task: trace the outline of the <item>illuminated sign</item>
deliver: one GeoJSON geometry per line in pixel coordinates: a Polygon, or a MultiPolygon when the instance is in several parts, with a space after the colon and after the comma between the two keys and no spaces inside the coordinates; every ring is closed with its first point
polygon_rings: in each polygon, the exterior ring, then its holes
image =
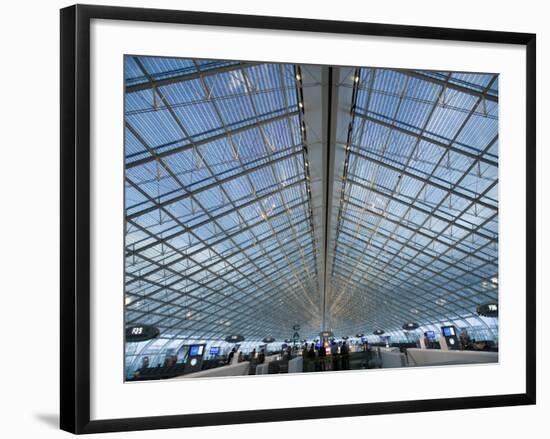
{"type": "Polygon", "coordinates": [[[453,337],[456,335],[454,327],[450,326],[446,326],[441,328],[442,332],[445,337],[453,337]]]}
{"type": "Polygon", "coordinates": [[[203,353],[204,345],[192,345],[189,350],[189,356],[192,357],[197,356],[201,356],[203,353]]]}
{"type": "Polygon", "coordinates": [[[127,327],[125,333],[127,342],[137,342],[146,341],[158,337],[160,334],[160,330],[155,327],[147,325],[134,325],[136,326],[127,327]]]}
{"type": "Polygon", "coordinates": [[[244,336],[237,334],[234,335],[226,336],[225,341],[229,343],[234,343],[241,342],[245,340],[244,336]]]}
{"type": "Polygon", "coordinates": [[[487,303],[485,304],[479,305],[477,308],[477,313],[482,316],[487,317],[498,317],[498,304],[496,303],[487,303]]]}

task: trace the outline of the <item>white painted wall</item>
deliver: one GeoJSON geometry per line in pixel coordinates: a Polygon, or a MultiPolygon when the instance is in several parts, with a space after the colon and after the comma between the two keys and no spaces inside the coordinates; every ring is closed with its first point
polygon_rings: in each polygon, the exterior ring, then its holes
{"type": "MultiPolygon", "coordinates": [[[[2,162],[0,174],[2,205],[0,219],[1,241],[0,264],[2,276],[1,299],[2,327],[14,329],[13,335],[2,339],[1,377],[2,417],[0,432],[6,437],[38,437],[46,439],[69,436],[57,430],[58,396],[58,271],[59,172],[58,161],[58,64],[58,9],[72,2],[53,0],[46,2],[28,0],[3,4],[1,19],[1,130],[2,162]],[[17,365],[21,357],[31,355],[34,363],[41,362],[40,368],[17,365]]],[[[550,143],[548,127],[550,94],[548,85],[540,80],[549,78],[550,30],[548,24],[549,10],[544,1],[464,0],[450,4],[436,0],[413,2],[409,0],[354,2],[280,0],[265,2],[254,0],[159,0],[155,1],[87,0],[87,3],[196,10],[409,24],[533,32],[538,34],[538,83],[539,206],[538,307],[539,323],[548,311],[548,299],[541,293],[550,289],[548,275],[550,239],[545,224],[549,224],[550,173],[541,171],[550,165],[549,152],[541,147],[550,143]]],[[[545,419],[550,409],[549,381],[540,371],[548,368],[548,351],[539,351],[539,402],[537,406],[395,415],[384,417],[328,419],[287,423],[228,426],[185,430],[185,434],[198,434],[203,439],[225,437],[253,437],[278,438],[290,428],[294,436],[302,436],[322,432],[326,435],[366,431],[373,437],[396,438],[408,437],[411,423],[429,426],[421,433],[425,439],[439,438],[444,427],[446,439],[470,437],[523,437],[529,431],[533,437],[544,437],[535,431],[547,430],[545,419]],[[445,428],[458,423],[469,425],[467,430],[445,428]]],[[[105,435],[101,437],[180,438],[182,430],[157,431],[105,435]]],[[[293,392],[305,392],[305,388],[281,389],[291,398],[293,392]]]]}

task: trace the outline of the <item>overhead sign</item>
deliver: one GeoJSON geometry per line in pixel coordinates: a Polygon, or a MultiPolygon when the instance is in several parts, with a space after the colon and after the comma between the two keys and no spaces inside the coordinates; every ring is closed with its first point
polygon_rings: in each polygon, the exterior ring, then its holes
{"type": "Polygon", "coordinates": [[[417,323],[413,322],[407,322],[401,327],[405,330],[414,330],[418,328],[419,326],[417,323]]]}
{"type": "Polygon", "coordinates": [[[295,343],[299,342],[300,338],[299,332],[298,331],[300,330],[300,326],[299,324],[295,324],[292,328],[294,331],[292,338],[293,343],[295,343]]]}
{"type": "Polygon", "coordinates": [[[487,303],[485,304],[479,305],[477,308],[477,313],[482,316],[489,317],[498,317],[498,304],[496,303],[487,303]]]}
{"type": "Polygon", "coordinates": [[[241,342],[245,340],[244,336],[243,336],[239,334],[233,334],[235,335],[230,335],[225,338],[225,341],[229,343],[236,343],[241,342]]]}
{"type": "Polygon", "coordinates": [[[148,325],[134,325],[126,328],[126,342],[137,342],[146,341],[157,337],[160,335],[160,331],[158,328],[148,325]]]}
{"type": "Polygon", "coordinates": [[[324,331],[318,334],[322,338],[329,338],[334,336],[333,332],[331,331],[324,331]]]}

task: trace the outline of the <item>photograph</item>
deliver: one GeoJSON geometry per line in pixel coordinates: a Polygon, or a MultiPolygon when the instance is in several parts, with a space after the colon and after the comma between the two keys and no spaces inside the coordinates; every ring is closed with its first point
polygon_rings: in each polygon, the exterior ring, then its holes
{"type": "Polygon", "coordinates": [[[202,439],[361,435],[385,438],[506,439],[548,429],[550,380],[540,380],[550,362],[544,343],[545,291],[550,291],[550,235],[545,226],[550,222],[550,149],[542,147],[550,138],[544,105],[549,101],[550,50],[550,28],[543,2],[466,1],[452,11],[433,0],[422,6],[406,0],[355,3],[233,0],[135,2],[111,0],[81,4],[35,1],[9,3],[1,29],[4,42],[4,136],[2,246],[4,250],[2,394],[6,402],[0,432],[4,438],[60,439],[72,435],[166,439],[198,434],[202,439]]]}
{"type": "Polygon", "coordinates": [[[124,210],[119,216],[124,228],[124,291],[117,292],[124,301],[124,378],[126,382],[231,377],[324,372],[366,374],[389,368],[450,367],[499,362],[499,74],[490,72],[441,71],[364,66],[318,65],[124,54],[124,115],[115,115],[124,126],[124,210]]]}

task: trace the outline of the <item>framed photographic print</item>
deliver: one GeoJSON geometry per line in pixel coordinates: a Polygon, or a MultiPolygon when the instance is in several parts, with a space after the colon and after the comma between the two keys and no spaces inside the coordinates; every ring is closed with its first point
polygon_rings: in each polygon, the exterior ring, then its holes
{"type": "Polygon", "coordinates": [[[77,5],[61,10],[61,428],[74,433],[86,433],[531,404],[535,404],[535,34],[241,15],[77,5]]]}

